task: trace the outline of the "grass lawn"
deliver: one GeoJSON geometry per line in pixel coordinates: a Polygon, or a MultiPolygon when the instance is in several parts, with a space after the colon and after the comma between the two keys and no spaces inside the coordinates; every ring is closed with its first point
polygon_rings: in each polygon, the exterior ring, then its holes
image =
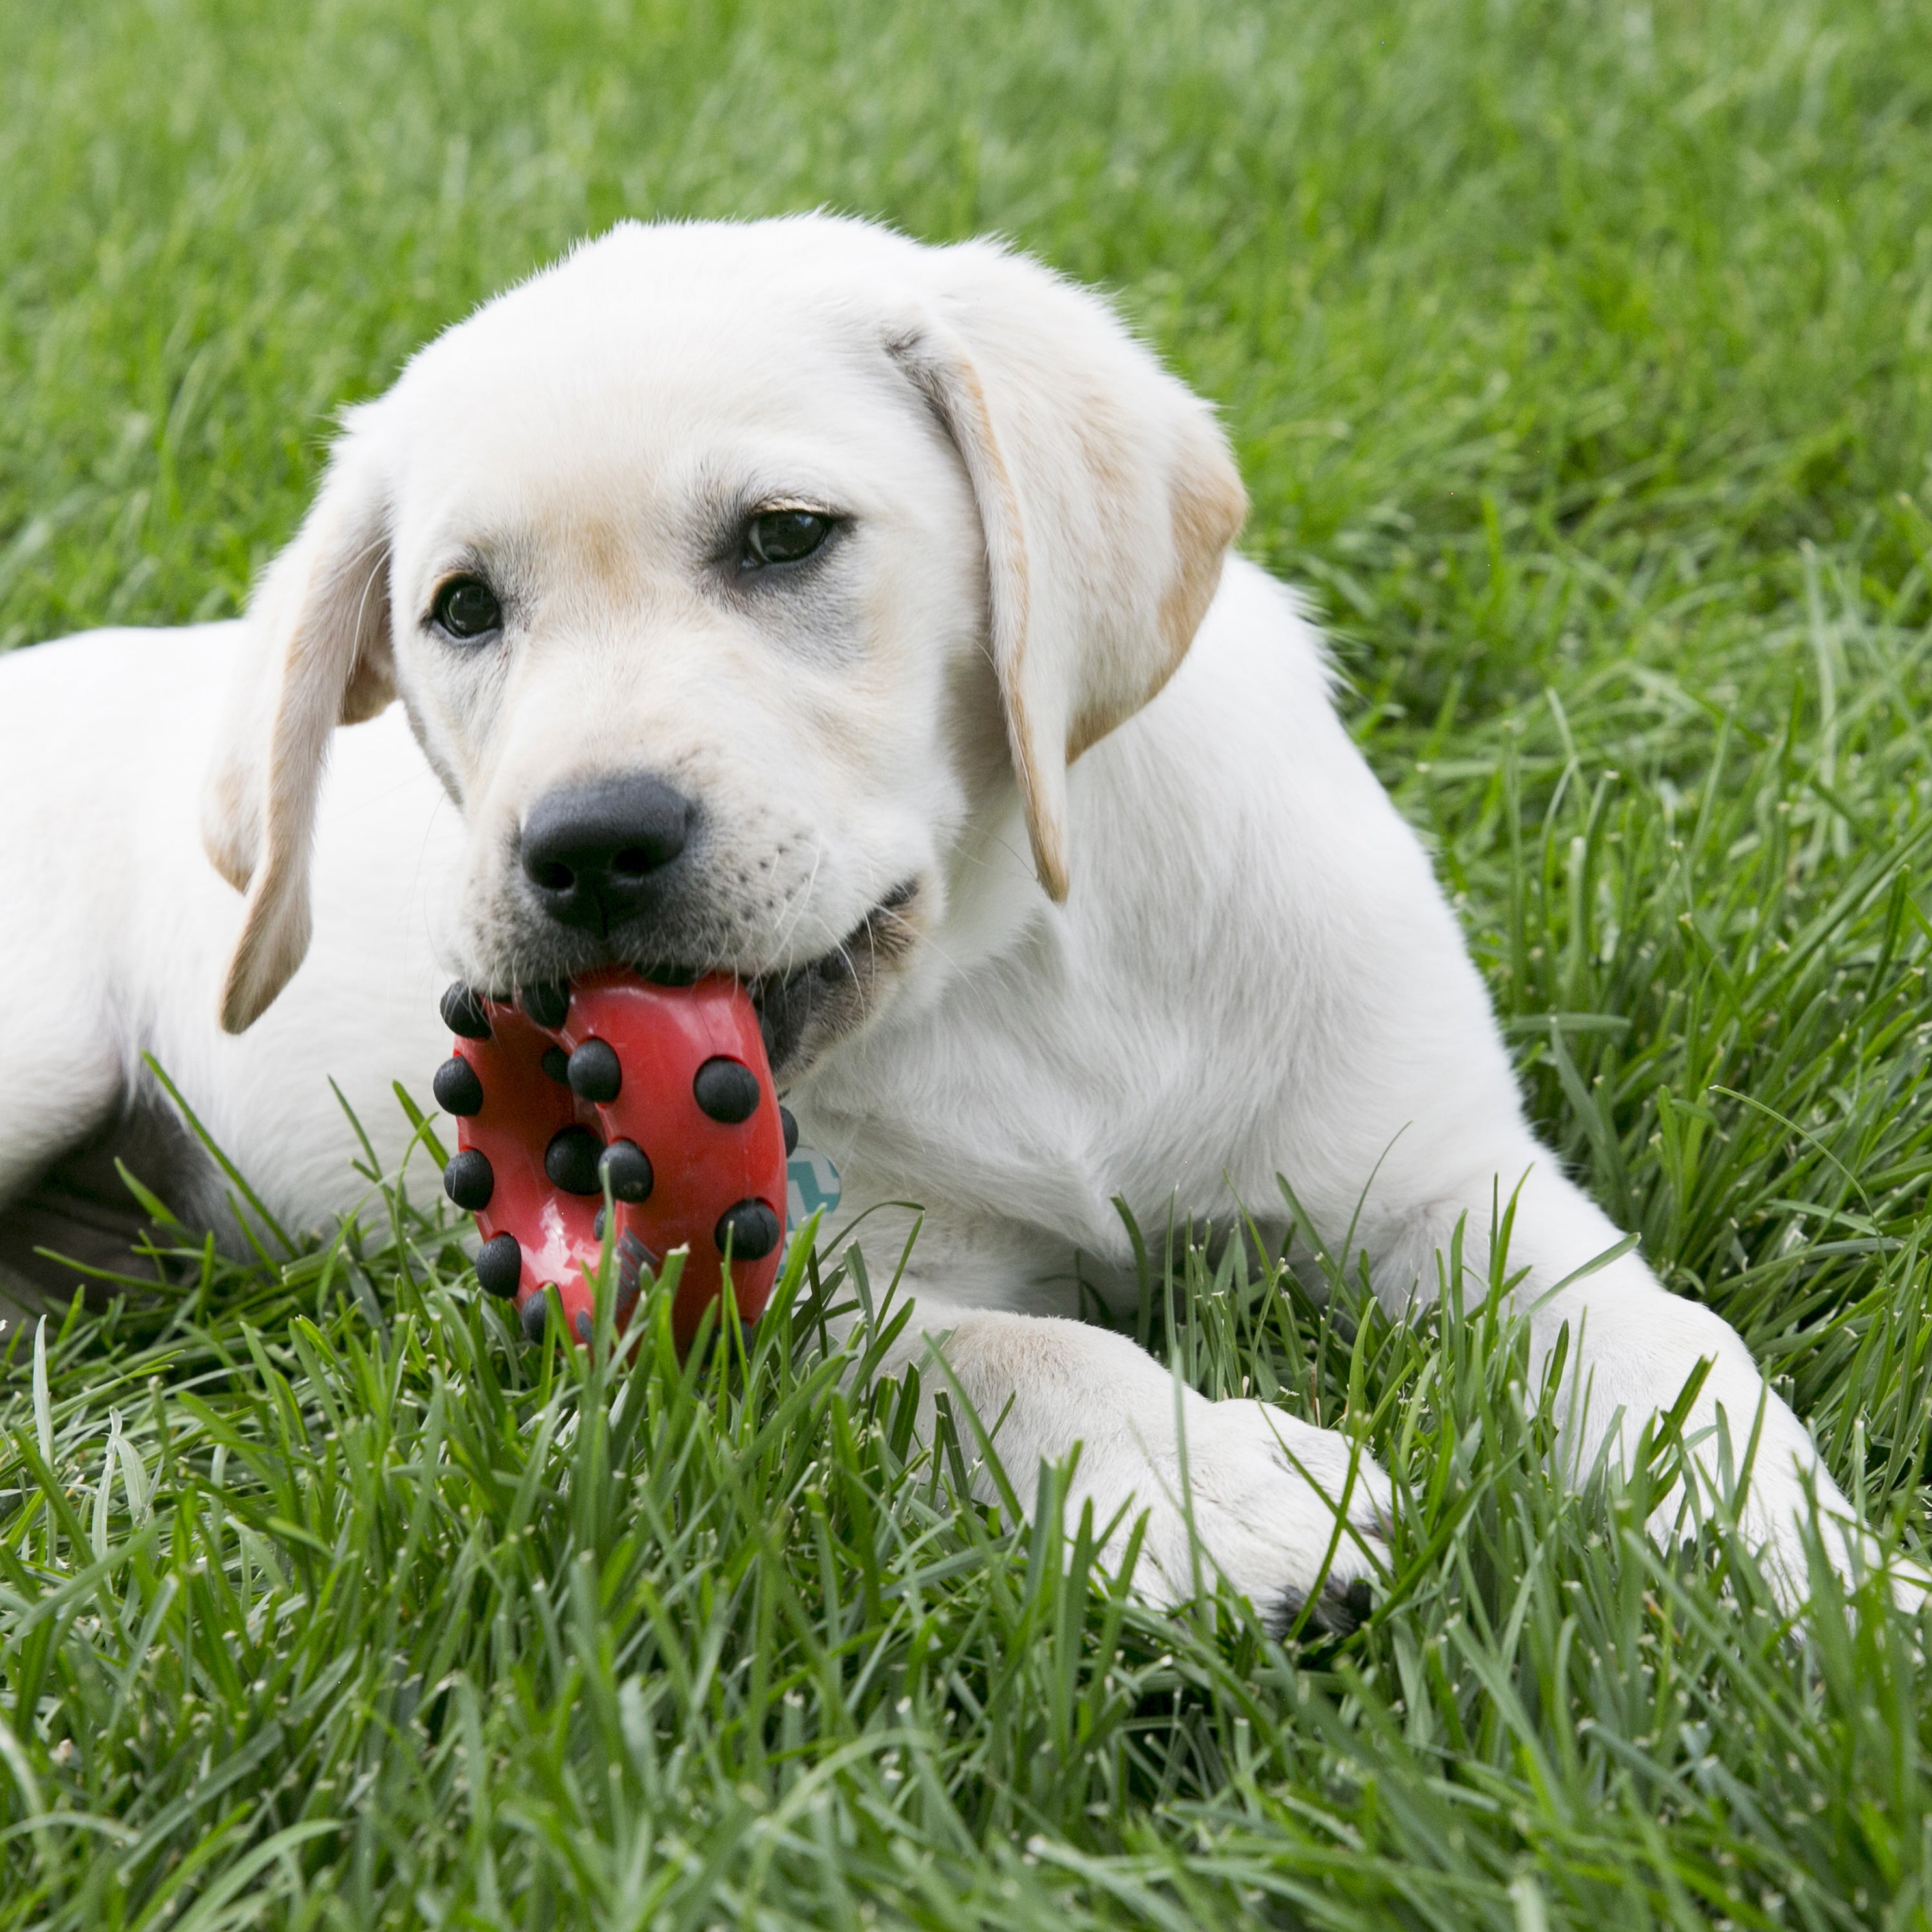
{"type": "MultiPolygon", "coordinates": [[[[1310,587],[1340,634],[1358,734],[1451,882],[1546,1130],[1670,1282],[1733,1322],[1886,1533],[1922,1546],[1932,1428],[1928,874],[1932,808],[1932,12],[1910,0],[603,0],[266,5],[256,0],[15,0],[0,27],[0,646],[104,622],[226,613],[300,514],[333,407],[380,388],[424,336],[583,233],[624,214],[750,214],[831,202],[940,238],[994,227],[1119,295],[1138,324],[1226,413],[1256,502],[1245,547],[1310,587]]],[[[1395,1569],[1372,1622],[1346,1641],[1276,1642],[1232,1600],[1154,1618],[1095,1573],[1082,1525],[956,1505],[952,1457],[910,1439],[909,1396],[818,1349],[810,1300],[701,1372],[657,1350],[629,1376],[515,1344],[466,1286],[426,1154],[360,1243],[206,1265],[192,1291],[16,1336],[0,1400],[0,1927],[1146,1926],[1908,1928],[1932,1916],[1932,1780],[1917,1627],[1866,1592],[1792,1629],[1721,1524],[1665,1552],[1636,1531],[1672,1458],[1582,1499],[1556,1491],[1516,1336],[1479,1313],[1391,1331],[1342,1280],[1322,1315],[1288,1284],[1184,1262],[1148,1280],[1145,1330],[1204,1389],[1254,1388],[1365,1438],[1400,1485],[1395,1569]]]]}

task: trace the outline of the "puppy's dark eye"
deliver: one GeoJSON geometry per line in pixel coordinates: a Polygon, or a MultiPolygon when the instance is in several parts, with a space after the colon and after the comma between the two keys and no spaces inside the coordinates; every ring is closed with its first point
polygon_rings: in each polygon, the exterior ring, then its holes
{"type": "Polygon", "coordinates": [[[459,577],[443,585],[436,594],[430,613],[435,622],[452,638],[467,642],[500,629],[502,616],[498,599],[487,584],[473,577],[459,577]]]}
{"type": "Polygon", "coordinates": [[[799,508],[763,512],[751,518],[746,530],[741,557],[742,568],[752,568],[801,561],[819,549],[834,526],[832,517],[820,513],[799,508]]]}

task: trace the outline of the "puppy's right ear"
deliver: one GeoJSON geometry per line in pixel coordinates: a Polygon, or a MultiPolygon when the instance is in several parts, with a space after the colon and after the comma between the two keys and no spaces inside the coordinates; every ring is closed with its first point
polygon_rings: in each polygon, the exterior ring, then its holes
{"type": "Polygon", "coordinates": [[[354,420],[333,454],[322,487],[299,532],[265,574],[248,605],[244,662],[233,690],[203,795],[202,836],[209,858],[231,884],[248,896],[244,919],[220,994],[220,1022],[228,1033],[242,1033],[266,1010],[302,962],[310,938],[309,869],[316,807],[331,734],[337,725],[375,716],[394,696],[388,586],[388,494],[374,435],[354,420]]]}

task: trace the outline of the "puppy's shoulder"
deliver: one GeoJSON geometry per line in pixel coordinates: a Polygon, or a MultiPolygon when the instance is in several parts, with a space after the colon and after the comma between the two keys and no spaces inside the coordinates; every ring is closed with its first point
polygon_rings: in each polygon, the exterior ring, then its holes
{"type": "Polygon", "coordinates": [[[1216,769],[1243,775],[1227,788],[1234,803],[1257,796],[1256,760],[1265,766],[1291,748],[1302,766],[1346,766],[1358,761],[1334,707],[1338,681],[1324,638],[1299,593],[1250,560],[1232,554],[1226,560],[1217,592],[1186,656],[1157,698],[1114,736],[1120,765],[1216,769]]]}
{"type": "Polygon", "coordinates": [[[1220,584],[1184,665],[1202,680],[1288,700],[1303,712],[1312,708],[1332,714],[1337,676],[1327,642],[1302,593],[1247,557],[1232,552],[1225,561],[1220,584]]]}

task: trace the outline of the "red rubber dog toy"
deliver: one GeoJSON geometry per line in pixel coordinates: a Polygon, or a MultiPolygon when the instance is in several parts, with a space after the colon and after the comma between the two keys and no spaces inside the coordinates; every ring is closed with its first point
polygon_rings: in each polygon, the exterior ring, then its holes
{"type": "Polygon", "coordinates": [[[638,1300],[642,1268],[656,1272],[672,1249],[688,1247],[671,1316],[678,1348],[688,1348],[706,1308],[722,1294],[728,1242],[733,1292],[742,1320],[755,1322],[769,1298],[780,1264],[789,1154],[796,1131],[774,1091],[758,1020],[748,995],[730,978],[712,977],[674,988],[617,968],[523,993],[519,1007],[454,985],[444,996],[441,1012],[458,1040],[432,1083],[438,1105],[458,1118],[458,1151],[445,1168],[445,1190],[455,1204],[473,1213],[484,1240],[476,1268],[486,1292],[516,1300],[526,1335],[543,1334],[548,1286],[559,1290],[566,1327],[583,1342],[591,1339],[607,1178],[616,1213],[616,1328],[624,1329],[638,1300]]]}

